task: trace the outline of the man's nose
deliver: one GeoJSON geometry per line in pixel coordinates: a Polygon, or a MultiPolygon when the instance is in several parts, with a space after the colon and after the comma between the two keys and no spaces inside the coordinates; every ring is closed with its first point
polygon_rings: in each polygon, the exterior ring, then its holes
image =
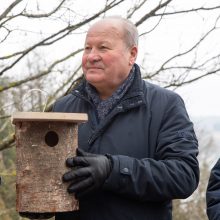
{"type": "Polygon", "coordinates": [[[87,57],[87,60],[90,62],[97,62],[101,60],[101,58],[97,50],[93,48],[90,52],[87,57]]]}

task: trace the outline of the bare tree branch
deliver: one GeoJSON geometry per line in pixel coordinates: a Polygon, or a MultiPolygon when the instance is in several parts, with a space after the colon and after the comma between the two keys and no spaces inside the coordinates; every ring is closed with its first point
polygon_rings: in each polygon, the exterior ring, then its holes
{"type": "Polygon", "coordinates": [[[56,61],[47,68],[49,69],[40,72],[40,73],[34,76],[28,77],[22,80],[9,83],[7,86],[0,86],[0,92],[2,92],[11,88],[19,86],[27,82],[31,82],[29,81],[35,80],[50,73],[56,65],[74,56],[82,51],[84,49],[80,49],[76,51],[75,51],[72,53],[61,59],[56,61]]]}
{"type": "Polygon", "coordinates": [[[48,17],[52,15],[57,12],[64,3],[66,0],[63,0],[58,4],[59,5],[50,12],[41,14],[35,14],[23,13],[20,15],[26,17],[31,18],[39,18],[48,17]]]}
{"type": "MultiPolygon", "coordinates": [[[[200,40],[195,43],[192,47],[185,51],[181,53],[179,53],[171,57],[162,64],[161,66],[152,76],[156,75],[160,72],[166,69],[165,66],[172,61],[177,58],[185,55],[192,51],[200,45],[213,31],[217,29],[216,25],[217,23],[217,22],[216,20],[214,27],[213,27],[208,31],[207,32],[204,36],[202,36],[200,40]]],[[[218,16],[218,18],[217,21],[219,18],[218,16]]]]}
{"type": "Polygon", "coordinates": [[[0,115],[0,119],[6,119],[12,116],[10,115],[2,115],[1,117],[0,115]]]}
{"type": "Polygon", "coordinates": [[[7,137],[1,141],[0,139],[0,151],[1,151],[8,148],[14,143],[15,139],[14,133],[9,135],[7,137]]]}
{"type": "Polygon", "coordinates": [[[8,28],[4,27],[3,27],[6,31],[7,33],[0,42],[1,43],[5,41],[10,34],[11,32],[8,28]]]}
{"type": "Polygon", "coordinates": [[[0,21],[5,18],[10,11],[18,4],[24,0],[17,0],[15,1],[10,5],[9,6],[0,16],[0,21]]]}
{"type": "Polygon", "coordinates": [[[220,68],[216,69],[212,71],[210,71],[204,74],[199,76],[192,79],[187,80],[182,82],[170,83],[169,85],[165,86],[165,88],[174,87],[178,87],[183,86],[183,85],[192,83],[199,80],[200,79],[201,79],[208,76],[209,75],[215,74],[220,72],[220,68]]]}
{"type": "MultiPolygon", "coordinates": [[[[148,34],[156,29],[159,25],[162,20],[164,14],[162,14],[160,18],[156,24],[155,23],[154,27],[147,31],[142,33],[139,35],[140,37],[144,35],[148,34]]],[[[165,6],[164,9],[164,13],[166,9],[166,8],[165,6]]]]}
{"type": "Polygon", "coordinates": [[[149,18],[155,15],[157,11],[164,7],[165,7],[173,0],[168,0],[164,2],[165,3],[160,4],[148,13],[142,17],[139,21],[136,22],[135,25],[138,26],[140,25],[149,18]]]}
{"type": "Polygon", "coordinates": [[[170,12],[160,13],[158,13],[152,14],[152,18],[154,16],[160,16],[165,15],[163,16],[172,15],[181,14],[194,12],[203,11],[211,11],[215,10],[220,9],[220,5],[212,7],[201,7],[190,9],[183,10],[170,12]]]}
{"type": "Polygon", "coordinates": [[[147,1],[148,0],[144,0],[138,4],[135,4],[132,9],[131,7],[128,12],[127,17],[128,19],[132,17],[134,13],[144,5],[147,1]]]}
{"type": "MultiPolygon", "coordinates": [[[[78,77],[74,80],[74,79],[81,67],[81,64],[72,75],[62,86],[62,87],[59,88],[53,93],[56,94],[60,93],[61,89],[62,91],[64,86],[65,87],[71,83],[71,84],[67,90],[66,88],[66,91],[58,97],[56,97],[57,98],[55,99],[60,98],[70,93],[70,92],[75,86],[77,84],[81,81],[83,77],[82,75],[78,77]]],[[[45,112],[48,112],[52,110],[52,107],[54,103],[55,97],[51,97],[52,98],[48,101],[49,103],[46,107],[45,112]]]]}

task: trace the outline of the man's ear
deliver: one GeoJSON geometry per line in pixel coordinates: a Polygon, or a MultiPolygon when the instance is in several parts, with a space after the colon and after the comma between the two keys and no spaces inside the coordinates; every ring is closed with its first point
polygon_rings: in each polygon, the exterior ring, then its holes
{"type": "Polygon", "coordinates": [[[133,66],[132,65],[135,63],[137,57],[138,51],[138,50],[137,46],[133,46],[130,50],[130,51],[129,65],[133,66]]]}

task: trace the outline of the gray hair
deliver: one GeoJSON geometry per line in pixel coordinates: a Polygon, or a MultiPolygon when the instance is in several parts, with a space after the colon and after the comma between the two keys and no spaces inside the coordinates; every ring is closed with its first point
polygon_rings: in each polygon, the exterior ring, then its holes
{"type": "Polygon", "coordinates": [[[114,20],[119,21],[123,29],[124,34],[125,42],[129,48],[133,46],[138,46],[138,40],[139,36],[137,28],[130,20],[123,18],[120,16],[108,16],[110,17],[105,17],[104,20],[114,20]]]}

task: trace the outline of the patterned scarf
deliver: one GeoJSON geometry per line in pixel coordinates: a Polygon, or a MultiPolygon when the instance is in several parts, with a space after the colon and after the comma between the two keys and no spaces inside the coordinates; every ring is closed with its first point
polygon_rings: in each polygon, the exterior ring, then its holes
{"type": "Polygon", "coordinates": [[[125,94],[132,83],[134,78],[135,67],[133,66],[127,78],[112,95],[112,96],[105,100],[101,100],[98,94],[96,88],[91,85],[88,83],[86,83],[86,90],[88,94],[89,98],[94,104],[95,105],[99,121],[104,119],[106,116],[114,107],[118,102],[124,95],[125,94]]]}

